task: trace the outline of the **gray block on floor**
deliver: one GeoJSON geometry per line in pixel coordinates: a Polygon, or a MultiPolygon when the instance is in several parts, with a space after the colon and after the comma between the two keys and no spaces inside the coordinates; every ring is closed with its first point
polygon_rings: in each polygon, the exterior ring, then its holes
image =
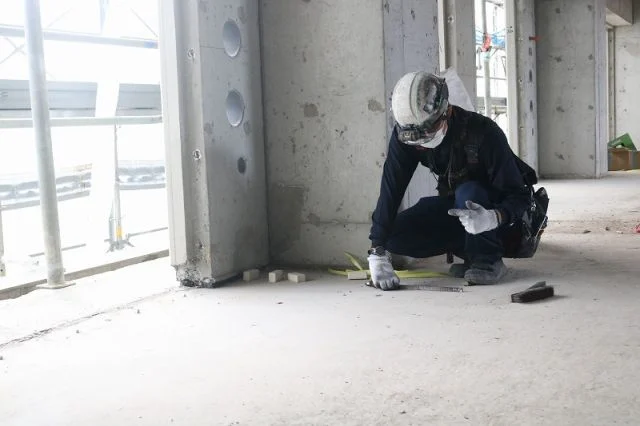
{"type": "Polygon", "coordinates": [[[293,272],[295,273],[289,273],[288,276],[289,281],[297,283],[305,282],[306,280],[306,275],[302,273],[297,273],[293,272]]]}
{"type": "Polygon", "coordinates": [[[258,269],[250,269],[252,270],[247,270],[243,272],[243,280],[247,282],[255,280],[259,277],[260,273],[258,269]]]}
{"type": "Polygon", "coordinates": [[[275,270],[269,273],[269,282],[271,283],[275,283],[280,281],[284,279],[284,271],[282,270],[275,270]]]}
{"type": "Polygon", "coordinates": [[[347,274],[349,280],[364,280],[368,279],[368,275],[366,271],[362,270],[363,271],[352,271],[348,272],[348,276],[347,274]]]}

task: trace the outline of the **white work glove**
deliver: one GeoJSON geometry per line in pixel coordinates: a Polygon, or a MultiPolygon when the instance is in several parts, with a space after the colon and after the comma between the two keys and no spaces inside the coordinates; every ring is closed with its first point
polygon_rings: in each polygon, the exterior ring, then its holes
{"type": "Polygon", "coordinates": [[[479,205],[467,199],[466,204],[467,209],[449,209],[448,214],[452,216],[457,216],[467,232],[475,235],[495,229],[499,226],[498,213],[494,210],[488,210],[479,205]]]}
{"type": "Polygon", "coordinates": [[[384,255],[379,255],[373,254],[368,256],[369,269],[373,286],[382,290],[393,290],[398,288],[400,282],[399,278],[394,271],[390,261],[390,257],[387,251],[384,255]]]}

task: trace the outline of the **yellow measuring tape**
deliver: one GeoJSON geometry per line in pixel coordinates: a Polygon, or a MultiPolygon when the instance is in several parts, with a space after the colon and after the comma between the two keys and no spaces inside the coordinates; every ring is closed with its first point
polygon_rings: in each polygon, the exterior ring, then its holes
{"type": "MultiPolygon", "coordinates": [[[[412,278],[418,279],[423,278],[432,278],[451,277],[448,274],[439,272],[423,270],[397,270],[395,271],[399,278],[411,279],[412,278]]],[[[329,273],[342,276],[348,276],[348,272],[365,271],[370,278],[370,272],[362,266],[364,264],[363,260],[345,251],[345,256],[349,259],[350,263],[357,269],[353,270],[351,269],[339,270],[329,268],[329,273]]]]}

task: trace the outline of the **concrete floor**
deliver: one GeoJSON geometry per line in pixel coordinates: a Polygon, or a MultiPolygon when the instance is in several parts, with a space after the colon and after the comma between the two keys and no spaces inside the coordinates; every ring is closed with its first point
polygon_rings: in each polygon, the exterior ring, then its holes
{"type": "MultiPolygon", "coordinates": [[[[574,425],[637,424],[640,417],[640,312],[640,235],[632,231],[640,221],[640,173],[618,173],[599,181],[544,181],[551,198],[550,225],[534,260],[507,261],[512,269],[504,285],[468,288],[462,293],[423,291],[379,292],[354,282],[316,272],[310,274],[313,281],[304,284],[255,282],[211,290],[177,288],[165,259],[129,268],[56,291],[37,291],[17,299],[0,302],[0,424],[5,425],[335,425],[450,425],[574,425]],[[556,298],[530,305],[510,304],[509,295],[542,279],[556,287],[556,298]]],[[[445,270],[444,258],[427,261],[429,268],[445,270]]],[[[440,279],[439,283],[459,284],[455,279],[440,279]]]]}

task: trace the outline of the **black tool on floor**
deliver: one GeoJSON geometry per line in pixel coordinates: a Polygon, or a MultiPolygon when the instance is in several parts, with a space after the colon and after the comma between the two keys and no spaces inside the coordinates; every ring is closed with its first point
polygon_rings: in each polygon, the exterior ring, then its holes
{"type": "Polygon", "coordinates": [[[542,281],[535,284],[524,291],[517,293],[511,294],[511,301],[514,303],[527,303],[544,299],[554,296],[554,288],[551,286],[547,286],[546,281],[542,281]]]}

